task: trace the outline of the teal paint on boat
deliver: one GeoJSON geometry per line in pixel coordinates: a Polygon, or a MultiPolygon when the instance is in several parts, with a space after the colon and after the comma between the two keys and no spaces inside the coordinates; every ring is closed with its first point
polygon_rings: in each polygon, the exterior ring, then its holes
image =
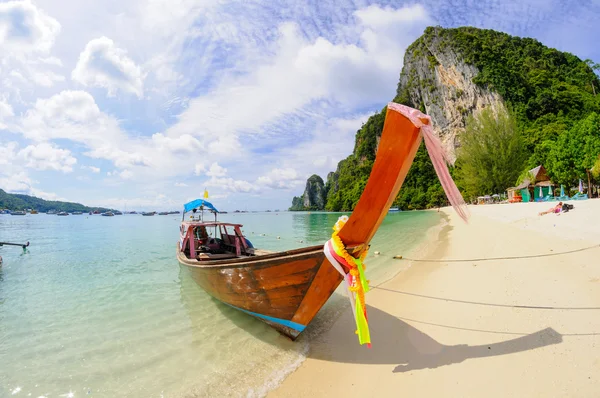
{"type": "Polygon", "coordinates": [[[248,314],[254,316],[273,322],[280,324],[293,329],[301,333],[306,327],[306,326],[287,320],[277,318],[253,312],[231,305],[227,303],[223,303],[231,307],[248,314]]]}

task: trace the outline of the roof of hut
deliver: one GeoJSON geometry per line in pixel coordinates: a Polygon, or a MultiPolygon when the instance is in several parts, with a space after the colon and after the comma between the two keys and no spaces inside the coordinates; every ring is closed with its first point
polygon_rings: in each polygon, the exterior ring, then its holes
{"type": "Polygon", "coordinates": [[[526,188],[531,185],[538,186],[551,186],[550,178],[548,177],[546,169],[541,165],[529,170],[528,173],[534,175],[534,181],[532,184],[529,178],[525,178],[522,183],[518,185],[515,189],[522,189],[526,188]]]}

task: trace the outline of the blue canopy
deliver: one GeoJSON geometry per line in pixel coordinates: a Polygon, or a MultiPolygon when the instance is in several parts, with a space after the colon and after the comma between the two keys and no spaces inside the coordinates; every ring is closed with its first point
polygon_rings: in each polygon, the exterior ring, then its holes
{"type": "Polygon", "coordinates": [[[188,212],[192,210],[201,206],[203,206],[218,213],[218,210],[209,202],[203,199],[196,199],[184,205],[184,212],[188,212]]]}

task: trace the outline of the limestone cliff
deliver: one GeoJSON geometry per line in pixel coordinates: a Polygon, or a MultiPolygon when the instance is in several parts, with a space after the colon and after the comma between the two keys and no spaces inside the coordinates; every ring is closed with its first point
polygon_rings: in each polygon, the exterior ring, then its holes
{"type": "Polygon", "coordinates": [[[310,210],[324,210],[327,198],[327,192],[322,178],[315,174],[310,177],[307,181],[303,195],[299,197],[294,197],[292,201],[292,205],[289,210],[295,211],[310,210]]]}
{"type": "Polygon", "coordinates": [[[467,117],[473,113],[487,106],[495,108],[505,106],[502,97],[488,88],[475,84],[476,78],[480,72],[476,66],[465,62],[465,58],[461,51],[450,43],[444,34],[447,30],[440,28],[428,28],[428,32],[412,44],[408,49],[404,58],[404,63],[397,90],[396,102],[407,104],[420,109],[431,117],[434,131],[442,142],[452,162],[456,161],[456,148],[460,145],[456,137],[464,130],[467,117]]]}

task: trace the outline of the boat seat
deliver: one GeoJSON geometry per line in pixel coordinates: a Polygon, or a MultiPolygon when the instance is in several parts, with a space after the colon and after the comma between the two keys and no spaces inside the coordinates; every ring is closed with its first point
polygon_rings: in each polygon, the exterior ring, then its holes
{"type": "Polygon", "coordinates": [[[197,255],[197,260],[202,261],[218,260],[227,259],[237,258],[236,254],[230,253],[213,254],[211,253],[201,253],[197,255]]]}

